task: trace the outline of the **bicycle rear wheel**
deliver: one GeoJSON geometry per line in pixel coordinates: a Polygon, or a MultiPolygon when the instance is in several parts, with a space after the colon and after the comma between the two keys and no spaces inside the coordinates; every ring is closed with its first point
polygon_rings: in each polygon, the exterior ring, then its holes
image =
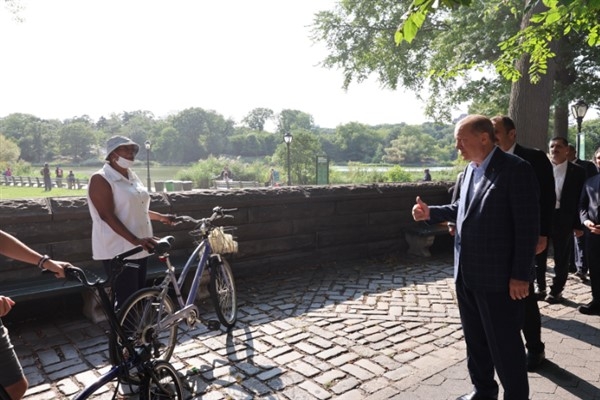
{"type": "Polygon", "coordinates": [[[146,399],[151,400],[160,400],[164,399],[175,400],[183,400],[182,389],[182,385],[177,372],[171,364],[165,361],[160,360],[154,362],[153,369],[153,373],[149,380],[147,388],[147,395],[146,399]]]}
{"type": "Polygon", "coordinates": [[[229,329],[235,325],[237,318],[237,298],[233,274],[229,264],[222,256],[219,261],[215,260],[211,260],[210,267],[210,276],[209,293],[218,318],[223,325],[229,329]]]}
{"type": "MultiPolygon", "coordinates": [[[[158,351],[158,359],[168,361],[172,354],[176,343],[178,327],[176,323],[165,327],[163,331],[157,331],[157,322],[173,314],[175,310],[175,306],[171,298],[167,295],[161,298],[161,291],[153,287],[140,290],[127,299],[117,315],[117,319],[128,339],[132,340],[134,347],[150,344],[153,356],[158,351]]],[[[127,357],[127,352],[118,337],[116,341],[109,341],[109,355],[112,365],[120,365],[127,357]]]]}

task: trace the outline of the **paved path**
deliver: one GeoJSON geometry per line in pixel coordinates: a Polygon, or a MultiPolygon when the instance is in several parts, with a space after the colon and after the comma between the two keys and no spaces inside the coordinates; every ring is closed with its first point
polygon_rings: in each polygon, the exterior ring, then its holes
{"type": "MultiPolygon", "coordinates": [[[[203,326],[182,333],[172,362],[185,378],[190,399],[346,399],[350,400],[409,399],[452,399],[471,390],[466,367],[464,344],[454,293],[450,256],[430,259],[391,259],[384,262],[363,261],[297,269],[237,280],[240,310],[238,327],[228,335],[222,332],[208,332],[203,326]]],[[[9,327],[31,384],[26,399],[68,399],[107,368],[106,324],[93,324],[82,318],[73,320],[35,321],[9,327]]],[[[543,333],[548,361],[538,372],[529,374],[532,400],[551,399],[600,399],[600,317],[587,317],[576,312],[576,305],[590,300],[590,287],[570,278],[564,295],[568,300],[565,304],[555,305],[540,302],[543,318],[543,333]]],[[[108,388],[97,398],[110,399],[113,393],[108,388]]]]}

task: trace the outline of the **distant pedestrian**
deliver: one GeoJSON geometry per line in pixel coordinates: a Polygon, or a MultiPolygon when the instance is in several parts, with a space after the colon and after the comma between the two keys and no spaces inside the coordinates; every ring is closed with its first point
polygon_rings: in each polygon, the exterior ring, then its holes
{"type": "Polygon", "coordinates": [[[74,189],[75,183],[75,176],[72,170],[70,170],[68,175],[67,176],[68,189],[74,189]]]}
{"type": "Polygon", "coordinates": [[[55,174],[56,178],[57,187],[60,188],[62,187],[63,171],[62,168],[59,167],[61,166],[57,166],[55,170],[55,174]]]}
{"type": "Polygon", "coordinates": [[[51,191],[52,187],[51,177],[50,173],[50,169],[48,165],[48,163],[45,163],[43,167],[40,171],[40,173],[43,177],[45,191],[51,191]]]}
{"type": "Polygon", "coordinates": [[[431,181],[432,179],[429,169],[424,169],[424,174],[423,181],[431,181]]]}

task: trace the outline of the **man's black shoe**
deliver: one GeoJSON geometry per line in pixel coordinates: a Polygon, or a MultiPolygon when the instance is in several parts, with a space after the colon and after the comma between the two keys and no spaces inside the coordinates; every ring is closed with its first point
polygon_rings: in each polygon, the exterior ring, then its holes
{"type": "Polygon", "coordinates": [[[545,360],[545,351],[535,353],[533,352],[528,352],[527,355],[527,370],[531,372],[537,369],[545,360]]]}
{"type": "Polygon", "coordinates": [[[578,309],[579,312],[586,315],[600,315],[600,303],[595,303],[593,302],[586,305],[579,306],[578,309]]]}
{"type": "Polygon", "coordinates": [[[561,292],[559,293],[554,293],[550,292],[546,298],[545,301],[550,304],[558,304],[563,302],[565,300],[564,299],[561,292]]]}
{"type": "Polygon", "coordinates": [[[475,392],[471,392],[473,393],[463,395],[463,396],[457,398],[456,400],[497,400],[497,395],[493,397],[492,397],[481,395],[475,392]]]}

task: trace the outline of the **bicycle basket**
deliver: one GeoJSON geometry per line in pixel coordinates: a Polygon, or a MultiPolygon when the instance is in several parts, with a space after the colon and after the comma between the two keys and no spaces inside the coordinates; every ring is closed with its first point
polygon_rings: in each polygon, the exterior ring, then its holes
{"type": "Polygon", "coordinates": [[[213,253],[225,254],[228,253],[238,253],[238,243],[234,240],[232,235],[224,232],[223,227],[216,227],[210,232],[208,239],[210,243],[213,253]]]}

